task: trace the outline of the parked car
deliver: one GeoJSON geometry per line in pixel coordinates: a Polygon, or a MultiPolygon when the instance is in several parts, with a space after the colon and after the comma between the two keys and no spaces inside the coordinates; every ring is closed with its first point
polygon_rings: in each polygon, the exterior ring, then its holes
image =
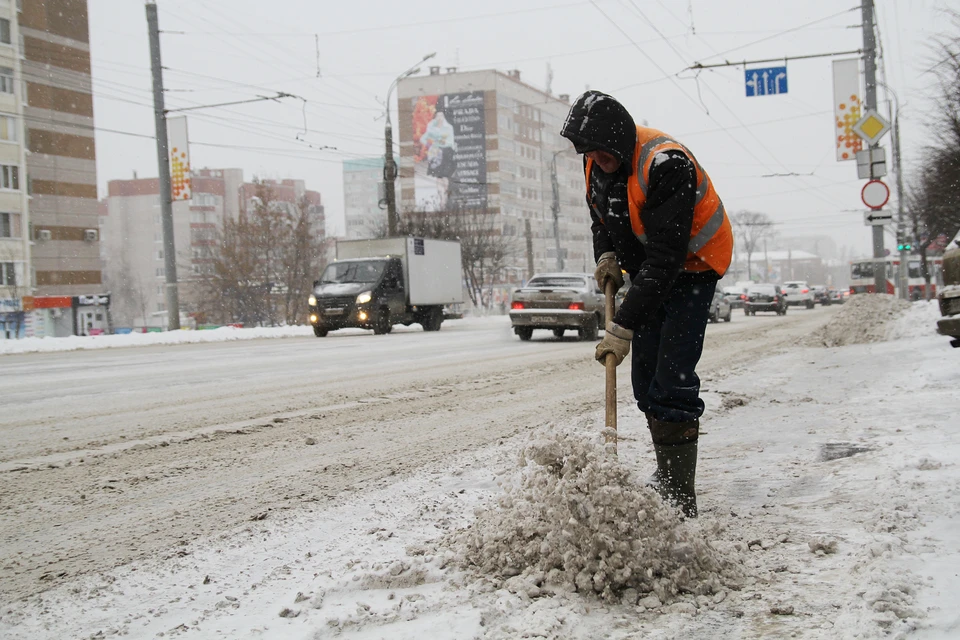
{"type": "Polygon", "coordinates": [[[726,286],[721,289],[724,297],[733,309],[738,309],[743,308],[743,303],[746,287],[730,286],[726,286]]]}
{"type": "Polygon", "coordinates": [[[829,306],[830,302],[828,294],[828,288],[824,285],[815,285],[811,287],[813,294],[815,303],[818,303],[824,306],[829,306]]]}
{"type": "Polygon", "coordinates": [[[725,322],[730,322],[732,318],[732,305],[727,299],[725,294],[721,291],[717,290],[714,294],[709,313],[709,321],[716,323],[722,319],[725,322]]]}
{"type": "Polygon", "coordinates": [[[759,311],[765,311],[774,312],[778,315],[785,315],[787,311],[787,299],[779,285],[764,283],[752,285],[748,288],[744,305],[744,309],[745,315],[754,315],[759,311]]]}
{"type": "Polygon", "coordinates": [[[788,281],[783,283],[783,293],[787,298],[787,304],[795,306],[803,305],[809,309],[814,308],[814,294],[812,290],[808,285],[806,281],[788,281]]]}
{"type": "Polygon", "coordinates": [[[596,340],[599,328],[605,325],[604,294],[591,273],[546,273],[533,276],[525,286],[514,291],[509,314],[514,332],[522,341],[530,340],[535,329],[550,329],[556,337],[562,337],[567,330],[576,330],[581,340],[596,340]]]}
{"type": "Polygon", "coordinates": [[[827,292],[828,296],[827,299],[829,304],[842,304],[847,297],[843,294],[848,293],[848,290],[843,290],[832,287],[828,287],[827,292]]]}

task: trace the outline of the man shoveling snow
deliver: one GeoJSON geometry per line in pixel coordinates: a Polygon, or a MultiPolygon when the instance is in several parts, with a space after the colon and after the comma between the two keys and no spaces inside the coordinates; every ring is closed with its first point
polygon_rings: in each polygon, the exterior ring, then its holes
{"type": "Polygon", "coordinates": [[[595,352],[601,364],[612,353],[619,365],[633,346],[632,383],[639,408],[646,415],[658,462],[653,484],[664,499],[677,504],[688,518],[697,516],[695,485],[699,424],[704,407],[695,370],[701,354],[711,303],[717,282],[730,264],[733,244],[732,228],[710,179],[685,147],[658,130],[636,125],[628,112],[615,98],[597,91],[586,91],[572,105],[561,132],[584,157],[587,202],[590,208],[595,256],[598,262],[595,275],[602,289],[610,279],[619,287],[623,285],[621,268],[631,276],[631,286],[613,319],[608,319],[604,338],[595,352]]]}

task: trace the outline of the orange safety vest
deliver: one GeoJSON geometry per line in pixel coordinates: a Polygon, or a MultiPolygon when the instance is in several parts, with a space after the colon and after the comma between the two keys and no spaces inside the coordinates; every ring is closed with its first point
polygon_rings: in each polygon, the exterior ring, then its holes
{"type": "MultiPolygon", "coordinates": [[[[684,271],[700,272],[712,269],[722,277],[731,263],[734,237],[729,219],[709,177],[687,148],[664,133],[654,129],[637,126],[637,141],[632,160],[636,162],[636,169],[629,178],[627,184],[629,211],[632,230],[643,245],[647,240],[640,214],[647,197],[650,169],[658,153],[668,150],[680,150],[694,163],[697,177],[696,201],[687,258],[684,265],[684,271]]],[[[588,158],[585,171],[587,198],[590,193],[590,175],[594,161],[588,158]]]]}

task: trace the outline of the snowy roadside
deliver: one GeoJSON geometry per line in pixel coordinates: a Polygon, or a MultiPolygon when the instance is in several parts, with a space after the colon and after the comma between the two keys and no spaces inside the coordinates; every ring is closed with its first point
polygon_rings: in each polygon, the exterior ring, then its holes
{"type": "MultiPolygon", "coordinates": [[[[686,579],[658,571],[659,589],[626,591],[615,602],[573,591],[561,575],[552,583],[532,565],[555,551],[551,548],[518,549],[504,570],[514,578],[469,568],[464,540],[472,535],[510,555],[511,536],[525,527],[537,527],[535,509],[521,508],[525,490],[534,505],[550,477],[535,463],[520,467],[518,454],[531,442],[596,442],[602,415],[591,411],[572,424],[555,425],[556,434],[523,435],[395,482],[344,497],[335,508],[269,516],[231,534],[171,550],[170,555],[66,583],[29,600],[0,607],[0,636],[12,638],[102,637],[265,638],[647,638],[866,638],[889,637],[948,638],[960,635],[954,596],[960,588],[960,515],[955,497],[960,483],[959,353],[934,333],[935,319],[928,303],[916,303],[903,316],[890,315],[881,333],[893,340],[829,348],[797,347],[738,371],[714,371],[703,379],[707,404],[698,481],[702,518],[683,524],[653,507],[632,525],[645,549],[686,539],[687,559],[699,563],[710,556],[739,568],[704,589],[663,590],[686,579]],[[478,521],[473,512],[480,506],[490,508],[478,521]]],[[[622,397],[620,461],[635,477],[620,489],[642,507],[646,490],[636,488],[651,468],[652,452],[636,409],[622,397]]]]}
{"type": "MultiPolygon", "coordinates": [[[[222,327],[216,329],[195,331],[185,330],[165,332],[118,334],[111,335],[32,338],[0,341],[0,355],[132,347],[220,342],[244,340],[313,337],[312,326],[296,326],[246,328],[222,327]]],[[[475,323],[510,322],[505,316],[488,316],[445,321],[445,328],[452,326],[468,326],[475,323]]],[[[342,329],[331,335],[360,335],[371,332],[362,329],[342,329]]],[[[394,328],[394,332],[421,331],[419,324],[406,327],[401,325],[394,328]]]]}

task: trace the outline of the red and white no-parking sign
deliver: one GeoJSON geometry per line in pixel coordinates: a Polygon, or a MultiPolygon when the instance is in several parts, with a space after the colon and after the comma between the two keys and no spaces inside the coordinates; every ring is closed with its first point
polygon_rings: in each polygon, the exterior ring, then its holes
{"type": "Polygon", "coordinates": [[[890,196],[890,191],[888,186],[881,180],[870,180],[863,187],[861,193],[861,197],[864,204],[868,207],[874,210],[880,209],[887,204],[890,196]]]}

